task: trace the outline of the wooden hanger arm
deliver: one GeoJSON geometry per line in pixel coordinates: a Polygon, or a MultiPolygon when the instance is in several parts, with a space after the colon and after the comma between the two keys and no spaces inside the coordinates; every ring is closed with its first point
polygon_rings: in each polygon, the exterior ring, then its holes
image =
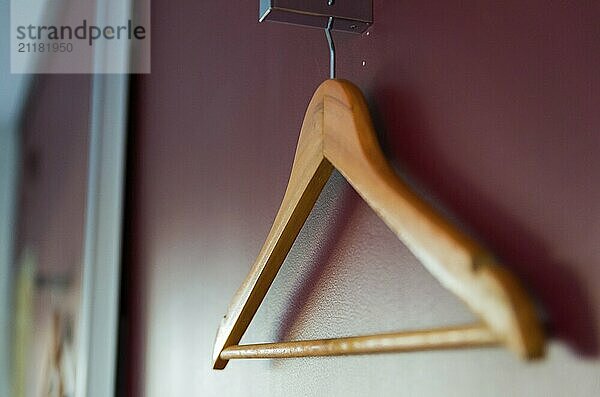
{"type": "Polygon", "coordinates": [[[471,307],[500,338],[516,352],[523,356],[536,356],[542,353],[543,339],[533,308],[516,279],[495,264],[491,254],[442,217],[398,178],[383,155],[373,129],[366,103],[358,88],[346,81],[330,80],[324,98],[323,152],[326,157],[397,236],[441,283],[471,307]]]}
{"type": "Polygon", "coordinates": [[[436,276],[440,277],[447,273],[469,273],[474,271],[477,264],[490,257],[487,252],[437,214],[431,207],[420,198],[403,182],[399,179],[384,157],[376,138],[362,95],[349,84],[338,84],[328,91],[331,95],[324,96],[324,128],[323,147],[324,155],[387,225],[427,267],[436,276]],[[343,90],[339,94],[336,90],[343,90]]]}
{"type": "Polygon", "coordinates": [[[213,350],[213,368],[222,370],[228,362],[219,356],[224,348],[238,343],[246,330],[267,292],[320,193],[332,172],[332,165],[323,157],[321,140],[322,124],[322,101],[313,100],[309,106],[303,125],[293,164],[290,179],[282,203],[266,240],[257,258],[248,275],[231,302],[218,330],[213,350]]]}

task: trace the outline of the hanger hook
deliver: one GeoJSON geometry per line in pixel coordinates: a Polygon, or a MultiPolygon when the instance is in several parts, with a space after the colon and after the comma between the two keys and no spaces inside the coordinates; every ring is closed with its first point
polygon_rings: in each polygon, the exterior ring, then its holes
{"type": "Polygon", "coordinates": [[[330,58],[330,79],[335,79],[335,48],[331,32],[334,17],[330,15],[328,22],[325,32],[328,44],[329,44],[330,58]]]}

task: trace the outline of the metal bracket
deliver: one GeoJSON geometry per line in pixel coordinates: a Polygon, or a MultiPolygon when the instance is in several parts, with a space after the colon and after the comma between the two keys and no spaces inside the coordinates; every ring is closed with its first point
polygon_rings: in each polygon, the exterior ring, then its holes
{"type": "Polygon", "coordinates": [[[364,33],[373,22],[372,0],[260,0],[259,17],[259,22],[270,21],[294,24],[325,29],[328,25],[329,18],[333,16],[333,23],[332,30],[343,31],[357,33],[364,33]]]}

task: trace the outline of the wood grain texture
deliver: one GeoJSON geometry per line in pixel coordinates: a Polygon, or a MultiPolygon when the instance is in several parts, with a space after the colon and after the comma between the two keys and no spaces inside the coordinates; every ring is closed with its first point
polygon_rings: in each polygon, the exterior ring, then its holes
{"type": "MultiPolygon", "coordinates": [[[[234,297],[218,331],[213,353],[214,369],[223,369],[230,358],[251,357],[266,357],[280,351],[294,352],[294,357],[332,350],[340,354],[365,353],[364,342],[374,343],[371,353],[377,351],[381,336],[357,337],[339,345],[332,341],[303,341],[261,345],[252,352],[252,347],[237,345],[257,310],[334,167],[342,174],[365,201],[423,264],[446,288],[461,298],[481,319],[487,331],[485,341],[470,338],[467,334],[455,347],[476,346],[494,341],[502,343],[524,359],[543,356],[544,337],[531,303],[516,279],[495,263],[491,255],[471,239],[440,216],[397,177],[385,158],[378,143],[364,98],[357,87],[345,80],[326,80],[316,91],[309,105],[303,124],[288,186],[282,203],[271,230],[248,276],[234,297]]],[[[434,330],[425,330],[426,343],[402,333],[386,336],[397,341],[396,347],[398,351],[426,349],[437,344],[432,339],[439,337],[438,345],[448,347],[444,333],[434,330]],[[413,341],[414,345],[408,346],[406,341],[413,341]]],[[[454,336],[462,330],[472,332],[472,325],[452,331],[454,336]]]]}

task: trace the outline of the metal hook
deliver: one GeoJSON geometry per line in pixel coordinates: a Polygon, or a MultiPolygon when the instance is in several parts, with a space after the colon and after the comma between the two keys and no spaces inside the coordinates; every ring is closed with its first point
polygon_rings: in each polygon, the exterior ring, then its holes
{"type": "Polygon", "coordinates": [[[327,26],[325,30],[326,37],[329,45],[330,55],[330,79],[335,79],[335,48],[331,32],[334,17],[330,15],[327,26]]]}

